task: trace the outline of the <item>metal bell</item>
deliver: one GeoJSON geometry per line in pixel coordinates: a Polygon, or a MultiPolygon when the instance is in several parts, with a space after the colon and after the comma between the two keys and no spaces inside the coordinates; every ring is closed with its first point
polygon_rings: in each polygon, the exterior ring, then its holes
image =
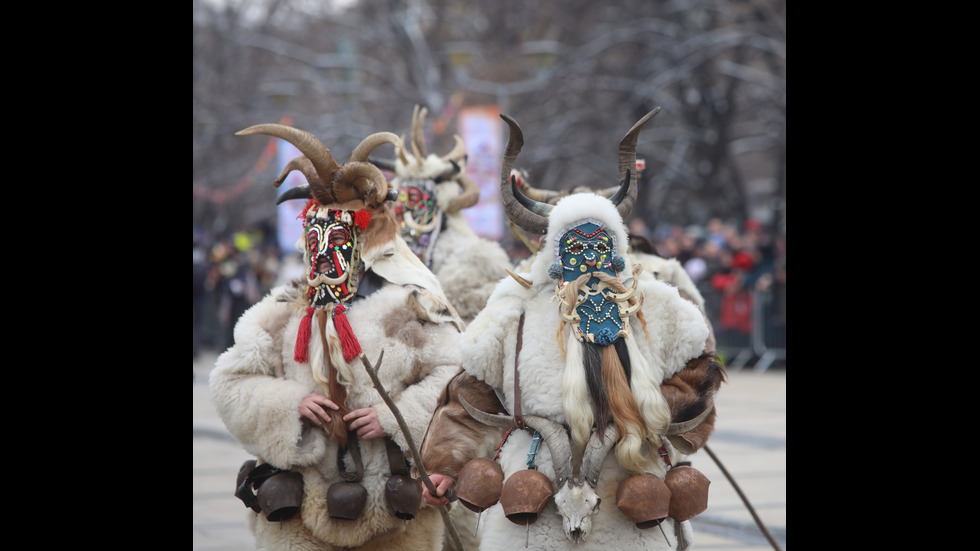
{"type": "Polygon", "coordinates": [[[535,469],[525,469],[516,472],[509,477],[504,484],[499,501],[506,517],[512,522],[519,525],[527,525],[535,523],[539,515],[553,495],[553,487],[549,478],[535,469]]]}
{"type": "Polygon", "coordinates": [[[497,462],[486,458],[475,458],[466,463],[458,474],[457,497],[464,506],[474,512],[480,513],[498,502],[502,493],[504,475],[500,466],[497,462]]]}
{"type": "Polygon", "coordinates": [[[394,512],[395,516],[404,520],[410,520],[414,518],[421,505],[422,497],[422,490],[420,481],[404,475],[394,475],[386,482],[385,497],[388,504],[394,512]]]}
{"type": "Polygon", "coordinates": [[[289,471],[283,471],[275,474],[263,482],[258,488],[256,495],[259,505],[267,520],[275,522],[289,519],[299,512],[304,493],[303,478],[300,473],[289,471]]]}
{"type": "Polygon", "coordinates": [[[242,500],[246,507],[250,508],[257,513],[262,511],[260,507],[253,491],[251,482],[247,477],[256,466],[257,462],[255,459],[249,459],[243,463],[237,476],[235,496],[242,500]]]}
{"type": "Polygon", "coordinates": [[[680,464],[668,470],[664,480],[671,493],[669,508],[669,516],[678,521],[684,521],[699,515],[707,509],[708,495],[708,487],[710,482],[702,472],[688,465],[680,464]]]}
{"type": "Polygon", "coordinates": [[[331,518],[336,518],[350,520],[356,520],[362,511],[366,503],[367,497],[367,491],[360,483],[341,481],[332,484],[328,487],[327,494],[327,505],[328,513],[331,518]]]}
{"type": "Polygon", "coordinates": [[[620,483],[617,489],[616,498],[616,505],[638,528],[643,529],[651,528],[658,525],[668,516],[671,492],[664,480],[651,473],[644,473],[631,476],[620,483]]]}

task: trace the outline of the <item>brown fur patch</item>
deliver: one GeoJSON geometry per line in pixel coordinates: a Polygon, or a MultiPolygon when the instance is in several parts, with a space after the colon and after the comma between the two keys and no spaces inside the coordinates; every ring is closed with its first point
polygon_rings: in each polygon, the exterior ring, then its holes
{"type": "Polygon", "coordinates": [[[620,438],[626,435],[628,426],[636,427],[641,435],[646,433],[646,424],[638,410],[623,368],[615,349],[612,345],[606,345],[602,351],[602,375],[609,399],[609,406],[620,438]]]}
{"type": "Polygon", "coordinates": [[[423,323],[419,320],[414,312],[409,308],[403,308],[395,311],[382,321],[382,327],[385,333],[386,337],[394,339],[410,347],[418,349],[423,348],[428,341],[429,337],[423,327],[423,323]]]}
{"type": "Polygon", "coordinates": [[[420,454],[427,471],[441,473],[455,478],[468,460],[477,457],[485,457],[492,453],[493,447],[503,437],[503,429],[486,425],[473,419],[460,404],[458,397],[462,396],[476,408],[489,413],[507,413],[491,386],[460,369],[441,394],[434,414],[422,442],[420,454]]]}
{"type": "MultiPolygon", "coordinates": [[[[682,422],[692,419],[707,409],[714,407],[714,397],[721,384],[727,380],[727,376],[715,353],[709,352],[689,361],[685,368],[661,384],[661,391],[670,408],[672,422],[682,422]]],[[[717,412],[712,412],[700,425],[691,431],[680,436],[692,444],[695,451],[703,445],[713,431],[717,412]]]]}
{"type": "Polygon", "coordinates": [[[399,225],[393,212],[383,206],[369,211],[371,216],[371,222],[361,235],[363,242],[363,255],[375,248],[386,244],[394,240],[398,233],[399,229],[399,225]]]}

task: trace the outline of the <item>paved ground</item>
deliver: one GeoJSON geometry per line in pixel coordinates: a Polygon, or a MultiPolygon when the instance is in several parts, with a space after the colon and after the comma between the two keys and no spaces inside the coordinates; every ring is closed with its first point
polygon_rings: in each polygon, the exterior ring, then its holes
{"type": "MultiPolygon", "coordinates": [[[[773,548],[733,485],[723,473],[728,472],[782,550],[786,551],[786,375],[785,367],[761,372],[745,369],[729,373],[729,382],[722,387],[717,398],[718,418],[715,431],[707,445],[719,462],[703,450],[691,457],[692,464],[710,479],[708,509],[693,520],[696,551],[765,551],[773,548]]],[[[207,376],[215,360],[214,352],[202,352],[194,361],[193,406],[193,549],[197,551],[239,551],[254,549],[254,541],[245,524],[245,506],[232,494],[239,466],[249,457],[223,426],[208,399],[207,376]]]]}

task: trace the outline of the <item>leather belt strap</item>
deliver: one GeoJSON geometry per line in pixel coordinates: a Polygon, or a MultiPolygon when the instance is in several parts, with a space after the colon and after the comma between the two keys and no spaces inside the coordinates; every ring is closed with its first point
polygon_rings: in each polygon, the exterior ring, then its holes
{"type": "Polygon", "coordinates": [[[390,473],[393,475],[409,476],[409,465],[403,452],[390,436],[385,436],[385,441],[390,473]]]}
{"type": "Polygon", "coordinates": [[[522,415],[521,400],[521,393],[519,381],[519,375],[518,366],[519,356],[522,346],[522,337],[525,315],[522,313],[519,320],[518,330],[516,343],[516,347],[514,369],[514,409],[513,416],[518,427],[523,430],[526,428],[522,415]]]}

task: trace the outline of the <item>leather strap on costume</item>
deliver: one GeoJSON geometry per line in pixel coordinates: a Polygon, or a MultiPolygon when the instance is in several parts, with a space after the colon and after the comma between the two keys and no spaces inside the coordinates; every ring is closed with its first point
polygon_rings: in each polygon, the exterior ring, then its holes
{"type": "Polygon", "coordinates": [[[522,336],[525,317],[523,312],[519,319],[516,347],[514,369],[514,418],[517,425],[522,430],[526,428],[522,415],[521,400],[521,393],[519,381],[518,361],[520,352],[522,347],[522,336]]]}
{"type": "Polygon", "coordinates": [[[409,476],[409,465],[407,459],[402,451],[390,436],[386,436],[385,441],[390,472],[393,475],[409,476]]]}
{"type": "Polygon", "coordinates": [[[670,423],[666,435],[679,435],[693,430],[703,423],[714,409],[713,406],[706,409],[697,416],[687,421],[682,422],[670,423]]]}
{"type": "Polygon", "coordinates": [[[337,456],[337,466],[339,475],[345,482],[359,482],[363,477],[363,463],[361,457],[359,446],[359,440],[356,435],[356,432],[348,431],[347,445],[338,447],[337,456]],[[343,460],[343,456],[349,453],[354,464],[354,471],[350,472],[346,470],[343,460]]]}

